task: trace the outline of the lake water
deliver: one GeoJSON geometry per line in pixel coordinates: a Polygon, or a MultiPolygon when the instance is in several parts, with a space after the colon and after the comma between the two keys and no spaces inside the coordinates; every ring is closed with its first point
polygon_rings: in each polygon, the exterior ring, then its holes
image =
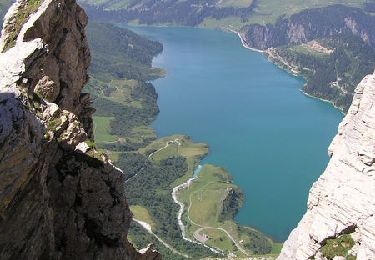
{"type": "Polygon", "coordinates": [[[244,49],[236,35],[219,31],[194,28],[180,28],[132,27],[137,32],[164,43],[164,52],[154,60],[154,66],[166,69],[167,77],[154,81],[159,97],[158,103],[161,111],[153,125],[160,137],[178,133],[189,135],[195,141],[208,143],[210,147],[210,155],[203,161],[221,166],[230,172],[235,183],[241,188],[245,195],[245,201],[236,218],[238,223],[254,227],[269,235],[276,240],[283,242],[305,212],[308,193],[311,186],[325,168],[328,161],[327,148],[337,131],[337,127],[342,118],[342,114],[328,104],[305,96],[300,90],[304,81],[294,77],[270,63],[261,54],[244,49]]]}

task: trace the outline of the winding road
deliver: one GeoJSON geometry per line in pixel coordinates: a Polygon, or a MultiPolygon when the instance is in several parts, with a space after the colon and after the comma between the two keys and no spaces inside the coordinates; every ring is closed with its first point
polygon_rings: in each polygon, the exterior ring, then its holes
{"type": "MultiPolygon", "coordinates": [[[[202,245],[217,254],[222,254],[223,256],[223,251],[220,249],[211,247],[203,243],[195,241],[187,237],[185,227],[182,221],[182,216],[184,212],[184,204],[178,200],[177,195],[178,191],[186,188],[198,177],[192,177],[185,182],[173,188],[172,195],[174,202],[180,206],[177,216],[178,220],[178,224],[181,230],[182,235],[183,239],[189,242],[202,245]]],[[[218,228],[207,226],[201,225],[195,222],[191,219],[189,214],[192,204],[191,197],[194,193],[190,195],[190,201],[187,213],[188,220],[193,224],[201,228],[198,230],[210,229],[214,229],[219,230],[225,233],[228,237],[235,245],[244,255],[248,256],[248,254],[235,239],[231,236],[229,232],[222,228],[218,228]]],[[[173,252],[186,258],[189,258],[189,256],[178,251],[159,237],[152,231],[151,227],[148,223],[138,220],[134,218],[133,220],[143,227],[147,232],[151,234],[159,240],[162,244],[173,252]]],[[[154,155],[167,148],[172,144],[182,145],[179,139],[177,139],[170,141],[166,142],[165,146],[157,150],[149,155],[147,159],[151,159],[154,155]]],[[[125,181],[127,182],[139,174],[138,173],[125,181]]],[[[212,182],[206,184],[203,188],[209,185],[212,182]]]]}
{"type": "MultiPolygon", "coordinates": [[[[166,142],[166,145],[163,147],[159,149],[152,153],[147,157],[149,160],[152,159],[152,156],[161,151],[167,148],[171,144],[177,144],[179,146],[183,145],[181,144],[179,139],[174,139],[176,140],[166,142]]],[[[126,180],[125,183],[129,182],[132,179],[136,177],[143,168],[143,166],[136,174],[126,180]]]]}
{"type": "Polygon", "coordinates": [[[150,154],[148,157],[148,159],[151,159],[153,155],[154,155],[167,148],[169,148],[167,147],[171,144],[178,144],[176,145],[180,146],[182,145],[179,139],[177,138],[174,140],[166,142],[166,145],[163,147],[150,154]]]}
{"type": "Polygon", "coordinates": [[[147,223],[134,218],[133,219],[133,220],[146,230],[148,233],[152,235],[156,238],[157,238],[159,242],[163,244],[166,248],[170,249],[173,253],[177,254],[186,258],[189,258],[189,256],[178,251],[170,245],[163,240],[153,232],[151,226],[147,223]]]}

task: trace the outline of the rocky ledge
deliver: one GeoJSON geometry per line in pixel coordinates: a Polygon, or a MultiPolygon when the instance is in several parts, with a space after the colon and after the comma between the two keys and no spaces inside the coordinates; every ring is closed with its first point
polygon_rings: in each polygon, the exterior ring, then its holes
{"type": "Polygon", "coordinates": [[[331,159],[325,172],[313,186],[309,194],[308,209],[298,226],[290,235],[284,246],[279,259],[330,259],[328,247],[333,244],[332,250],[338,252],[341,245],[335,245],[335,241],[346,241],[343,246],[342,257],[336,259],[375,259],[375,145],[375,75],[369,75],[356,87],[353,103],[339,128],[338,134],[334,139],[329,149],[331,159]]]}
{"type": "Polygon", "coordinates": [[[84,11],[72,0],[18,0],[10,9],[5,17],[0,46],[0,233],[0,259],[159,259],[160,255],[151,248],[137,252],[127,240],[127,233],[132,217],[124,195],[124,174],[112,165],[105,155],[96,151],[93,141],[92,115],[94,111],[90,106],[90,96],[81,91],[88,78],[87,71],[90,61],[90,54],[85,33],[87,17],[84,11]]]}

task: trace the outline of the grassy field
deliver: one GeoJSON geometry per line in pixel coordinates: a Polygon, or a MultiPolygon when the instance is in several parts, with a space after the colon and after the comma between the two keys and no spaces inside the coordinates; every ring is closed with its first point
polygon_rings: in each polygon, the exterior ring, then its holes
{"type": "Polygon", "coordinates": [[[93,117],[94,121],[94,134],[96,143],[100,144],[101,143],[113,142],[117,140],[117,136],[113,135],[110,134],[110,122],[115,118],[111,117],[105,117],[95,116],[93,117]]]}
{"type": "MultiPolygon", "coordinates": [[[[179,200],[184,203],[187,210],[185,219],[189,223],[187,231],[188,235],[193,239],[195,231],[199,233],[199,234],[208,236],[207,245],[220,249],[227,254],[237,251],[235,246],[226,233],[218,228],[221,228],[225,225],[218,220],[222,209],[222,202],[228,192],[228,188],[234,188],[235,186],[231,184],[229,174],[221,168],[210,165],[204,165],[197,179],[186,189],[179,192],[179,200]]],[[[246,256],[242,254],[241,256],[246,256]]]]}
{"type": "Polygon", "coordinates": [[[207,228],[202,231],[203,232],[210,238],[207,242],[206,244],[212,247],[223,249],[227,252],[234,252],[238,251],[235,245],[228,237],[224,231],[216,229],[211,229],[207,228]]]}
{"type": "Polygon", "coordinates": [[[222,202],[227,195],[229,189],[235,188],[233,184],[231,184],[229,175],[222,169],[211,165],[204,165],[198,179],[187,189],[181,193],[181,199],[186,205],[190,206],[189,215],[191,220],[196,223],[203,226],[220,227],[219,216],[222,210],[222,202]]]}
{"type": "Polygon", "coordinates": [[[291,51],[293,51],[297,53],[309,55],[313,56],[317,58],[326,58],[330,55],[329,54],[316,51],[317,50],[312,49],[307,46],[303,44],[299,45],[298,45],[290,47],[291,51]]]}
{"type": "Polygon", "coordinates": [[[198,26],[201,27],[206,28],[221,29],[226,29],[228,28],[233,29],[238,31],[240,29],[245,25],[249,23],[247,23],[242,21],[239,17],[231,16],[232,17],[228,17],[221,19],[216,19],[209,17],[210,18],[205,18],[203,22],[198,26]]]}
{"type": "MultiPolygon", "coordinates": [[[[223,202],[231,190],[235,190],[239,189],[231,182],[231,177],[224,169],[206,163],[203,167],[198,177],[188,188],[183,190],[178,194],[179,200],[185,204],[187,210],[184,217],[185,222],[187,222],[187,234],[192,238],[197,236],[197,232],[201,236],[207,236],[208,240],[204,242],[210,246],[221,249],[227,254],[235,255],[239,257],[244,257],[256,253],[246,246],[252,243],[254,234],[261,234],[250,228],[239,227],[234,221],[230,219],[224,220],[220,217],[223,211],[223,202]],[[232,236],[237,243],[237,245],[230,238],[226,232],[232,236]],[[243,250],[238,249],[238,244],[243,250]]],[[[272,241],[264,236],[264,241],[271,246],[272,241]]],[[[276,247],[273,253],[277,254],[280,249],[276,247]]]]}
{"type": "Polygon", "coordinates": [[[149,224],[153,230],[155,228],[155,224],[147,209],[144,207],[137,205],[133,205],[129,207],[132,212],[135,219],[136,217],[136,219],[144,222],[149,224]]]}

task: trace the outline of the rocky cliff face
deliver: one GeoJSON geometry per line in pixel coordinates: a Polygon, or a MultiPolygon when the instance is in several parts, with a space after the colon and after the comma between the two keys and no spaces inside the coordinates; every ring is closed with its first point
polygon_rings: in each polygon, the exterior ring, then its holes
{"type": "Polygon", "coordinates": [[[375,259],[375,167],[375,75],[366,76],[356,89],[352,106],[350,108],[347,115],[339,126],[339,130],[329,149],[331,159],[325,172],[313,186],[309,194],[308,209],[298,226],[290,235],[284,246],[279,259],[326,259],[324,253],[330,242],[346,235],[347,239],[352,240],[355,246],[348,248],[348,254],[354,256],[358,259],[375,259]]]}
{"type": "Polygon", "coordinates": [[[296,44],[305,43],[315,39],[329,37],[345,33],[351,33],[361,38],[367,44],[371,46],[375,46],[375,17],[365,13],[361,9],[347,7],[340,5],[336,5],[325,8],[309,9],[293,15],[290,18],[284,17],[279,18],[276,24],[260,25],[258,24],[245,26],[241,30],[241,35],[247,45],[252,48],[265,49],[273,47],[277,47],[289,44],[296,44]]]}
{"type": "Polygon", "coordinates": [[[80,92],[87,80],[87,68],[90,62],[90,55],[84,30],[87,23],[87,18],[83,10],[72,0],[19,0],[11,8],[5,18],[0,46],[0,127],[0,259],[37,259],[41,258],[64,259],[159,259],[159,255],[151,249],[143,250],[144,254],[138,253],[127,240],[127,232],[132,216],[123,194],[123,173],[109,162],[106,156],[96,151],[92,143],[92,114],[94,110],[90,107],[90,96],[80,92]]]}

